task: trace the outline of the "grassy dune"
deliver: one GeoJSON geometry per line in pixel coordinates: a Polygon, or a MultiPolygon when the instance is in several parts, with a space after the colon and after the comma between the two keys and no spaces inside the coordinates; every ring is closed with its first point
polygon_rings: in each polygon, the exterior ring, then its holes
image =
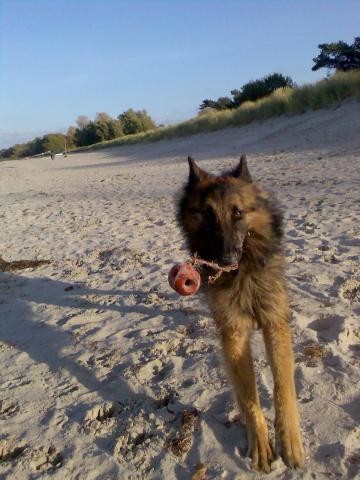
{"type": "Polygon", "coordinates": [[[360,70],[356,70],[345,73],[338,73],[331,78],[322,80],[313,84],[307,84],[293,89],[288,87],[279,89],[269,96],[253,102],[245,102],[238,109],[219,111],[212,111],[183,122],[167,127],[163,127],[143,133],[119,138],[114,140],[102,142],[92,145],[75,149],[74,151],[87,151],[122,145],[126,145],[144,142],[150,142],[177,137],[185,136],[222,129],[228,127],[238,127],[248,124],[253,121],[266,119],[284,114],[290,114],[303,113],[308,110],[315,110],[327,107],[348,97],[356,97],[360,102],[360,70]]]}

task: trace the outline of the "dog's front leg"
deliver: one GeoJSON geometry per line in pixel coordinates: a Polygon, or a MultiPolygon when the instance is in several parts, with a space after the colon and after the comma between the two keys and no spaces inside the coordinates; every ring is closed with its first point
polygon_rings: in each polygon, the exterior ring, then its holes
{"type": "MultiPolygon", "coordinates": [[[[260,405],[256,384],[249,339],[250,337],[250,328],[241,331],[233,328],[223,326],[221,329],[221,339],[223,351],[229,373],[235,392],[238,402],[245,415],[248,437],[248,441],[249,447],[248,454],[252,459],[252,464],[253,468],[260,469],[266,472],[270,472],[273,455],[269,441],[267,425],[262,411],[260,405]]],[[[243,325],[250,322],[239,322],[243,325]]]]}
{"type": "Polygon", "coordinates": [[[274,398],[276,417],[275,422],[276,430],[277,446],[281,451],[284,460],[287,465],[294,468],[302,467],[304,463],[304,452],[300,433],[299,418],[294,380],[293,352],[292,351],[290,328],[287,321],[278,318],[270,323],[263,324],[263,331],[265,343],[274,379],[274,398]]]}

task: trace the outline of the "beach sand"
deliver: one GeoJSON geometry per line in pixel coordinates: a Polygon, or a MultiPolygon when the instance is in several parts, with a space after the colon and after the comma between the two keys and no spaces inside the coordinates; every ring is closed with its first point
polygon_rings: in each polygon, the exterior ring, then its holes
{"type": "MultiPolygon", "coordinates": [[[[359,475],[360,462],[359,341],[360,286],[359,253],[360,240],[359,185],[360,138],[360,104],[350,100],[332,108],[297,116],[281,117],[243,127],[155,143],[121,147],[51,159],[43,158],[0,162],[0,255],[5,261],[45,259],[51,263],[22,270],[0,272],[0,478],[18,480],[39,478],[92,480],[127,479],[237,479],[352,479],[359,475]],[[216,331],[201,295],[182,299],[168,287],[167,274],[172,265],[188,257],[175,217],[175,200],[188,174],[187,155],[192,155],[202,167],[214,173],[237,163],[240,153],[247,153],[250,172],[277,196],[285,212],[285,245],[296,363],[296,380],[306,454],[305,469],[297,472],[287,469],[279,458],[273,465],[273,471],[267,476],[252,471],[245,456],[247,436],[223,368],[216,331]]],[[[254,333],[252,342],[260,396],[269,425],[273,423],[272,379],[259,331],[254,333]]]]}

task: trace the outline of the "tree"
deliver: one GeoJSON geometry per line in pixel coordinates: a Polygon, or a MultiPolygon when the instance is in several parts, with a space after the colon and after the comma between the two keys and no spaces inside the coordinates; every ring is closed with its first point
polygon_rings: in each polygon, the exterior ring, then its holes
{"type": "Polygon", "coordinates": [[[123,131],[125,135],[134,134],[141,132],[141,123],[136,113],[133,109],[128,109],[128,110],[119,115],[118,118],[121,123],[123,131]]]}
{"type": "Polygon", "coordinates": [[[216,100],[207,99],[203,101],[199,108],[201,112],[208,108],[219,110],[231,109],[239,106],[246,101],[254,101],[269,95],[278,88],[285,87],[293,87],[296,85],[289,76],[285,76],[279,73],[273,73],[255,81],[251,81],[245,84],[239,89],[235,89],[231,91],[232,99],[229,97],[220,97],[216,100]]]}
{"type": "Polygon", "coordinates": [[[144,132],[148,130],[156,128],[156,125],[145,109],[137,111],[130,109],[125,112],[115,119],[105,112],[97,112],[94,122],[84,115],[79,116],[76,121],[77,127],[73,126],[69,127],[65,135],[61,133],[55,133],[47,134],[42,137],[38,137],[29,142],[21,144],[17,144],[5,149],[0,149],[0,159],[11,158],[19,158],[36,155],[50,151],[55,153],[59,153],[72,148],[91,145],[97,143],[110,140],[121,137],[125,134],[144,132]]]}
{"type": "Polygon", "coordinates": [[[234,107],[234,105],[232,99],[228,97],[219,97],[216,101],[208,99],[204,100],[200,106],[199,109],[202,111],[209,108],[217,110],[221,110],[230,109],[234,107]]]}
{"type": "Polygon", "coordinates": [[[109,128],[109,140],[123,136],[124,134],[121,122],[117,119],[112,119],[108,122],[109,128]]]}
{"type": "Polygon", "coordinates": [[[67,131],[65,137],[66,135],[66,148],[67,150],[75,147],[76,145],[75,137],[76,135],[76,128],[72,126],[70,126],[67,131]]]}
{"type": "Polygon", "coordinates": [[[216,100],[206,99],[204,100],[203,100],[199,107],[199,108],[200,111],[204,111],[206,109],[216,109],[217,111],[217,104],[216,100]]]}
{"type": "Polygon", "coordinates": [[[44,152],[43,143],[43,138],[41,137],[36,137],[35,139],[27,143],[27,149],[26,154],[27,156],[31,156],[39,154],[44,152]]]}
{"type": "Polygon", "coordinates": [[[97,142],[95,143],[114,139],[123,135],[121,124],[118,120],[110,119],[106,121],[105,120],[99,121],[94,122],[94,137],[97,142]]]}
{"type": "Polygon", "coordinates": [[[233,102],[235,106],[239,106],[246,101],[254,101],[269,95],[277,89],[284,87],[292,87],[296,86],[290,76],[285,76],[279,73],[273,73],[255,81],[251,81],[243,85],[240,90],[232,90],[231,93],[233,97],[233,102]]]}
{"type": "Polygon", "coordinates": [[[50,151],[57,153],[64,151],[64,143],[65,135],[58,133],[54,133],[52,134],[47,134],[42,137],[37,137],[33,140],[29,142],[21,144],[17,144],[11,147],[0,152],[0,156],[4,158],[20,158],[37,155],[43,153],[50,151]]]}
{"type": "Polygon", "coordinates": [[[107,122],[111,120],[112,120],[110,115],[105,112],[97,112],[95,116],[95,122],[99,122],[102,121],[107,122]]]}
{"type": "Polygon", "coordinates": [[[65,147],[65,135],[56,133],[54,134],[46,134],[42,139],[42,146],[43,152],[47,152],[50,151],[54,153],[59,153],[64,151],[65,147]]]}
{"type": "Polygon", "coordinates": [[[76,129],[75,134],[75,142],[76,146],[85,146],[90,145],[98,142],[95,130],[95,123],[91,121],[88,121],[90,122],[83,126],[76,129]]]}
{"type": "Polygon", "coordinates": [[[84,127],[90,123],[90,119],[86,116],[85,115],[81,115],[77,117],[76,123],[80,129],[84,127]]]}
{"type": "Polygon", "coordinates": [[[123,135],[122,125],[120,121],[113,119],[109,116],[109,120],[91,121],[81,128],[75,129],[73,140],[75,145],[79,147],[82,146],[86,146],[120,137],[123,135]]]}
{"type": "Polygon", "coordinates": [[[109,124],[108,122],[104,121],[95,121],[94,124],[94,135],[95,141],[94,143],[105,141],[110,139],[109,124]]]}
{"type": "Polygon", "coordinates": [[[144,109],[140,111],[135,112],[138,117],[140,121],[141,127],[143,132],[157,128],[155,123],[145,109],[144,109]]]}
{"type": "Polygon", "coordinates": [[[360,36],[355,38],[353,44],[350,45],[343,41],[329,43],[319,44],[320,54],[313,59],[314,64],[311,71],[316,71],[322,68],[333,69],[337,71],[346,71],[357,68],[360,68],[360,36]]]}
{"type": "Polygon", "coordinates": [[[234,106],[233,102],[231,98],[224,96],[226,97],[219,97],[216,102],[217,104],[217,109],[220,110],[230,109],[234,107],[234,106]]]}
{"type": "Polygon", "coordinates": [[[147,131],[148,130],[156,128],[156,126],[154,122],[148,114],[146,110],[136,111],[130,108],[118,116],[118,120],[120,121],[124,135],[134,134],[147,131]]]}
{"type": "Polygon", "coordinates": [[[10,158],[21,158],[26,156],[27,144],[16,144],[6,149],[1,150],[0,153],[0,158],[5,158],[3,159],[10,158]]]}

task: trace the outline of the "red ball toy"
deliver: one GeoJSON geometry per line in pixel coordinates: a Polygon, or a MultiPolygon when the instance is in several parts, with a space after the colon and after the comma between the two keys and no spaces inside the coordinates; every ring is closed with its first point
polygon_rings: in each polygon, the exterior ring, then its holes
{"type": "Polygon", "coordinates": [[[181,263],[173,266],[170,271],[168,275],[168,280],[171,287],[178,293],[183,296],[187,296],[195,294],[199,290],[201,282],[200,274],[191,264],[187,263],[181,263]]]}

